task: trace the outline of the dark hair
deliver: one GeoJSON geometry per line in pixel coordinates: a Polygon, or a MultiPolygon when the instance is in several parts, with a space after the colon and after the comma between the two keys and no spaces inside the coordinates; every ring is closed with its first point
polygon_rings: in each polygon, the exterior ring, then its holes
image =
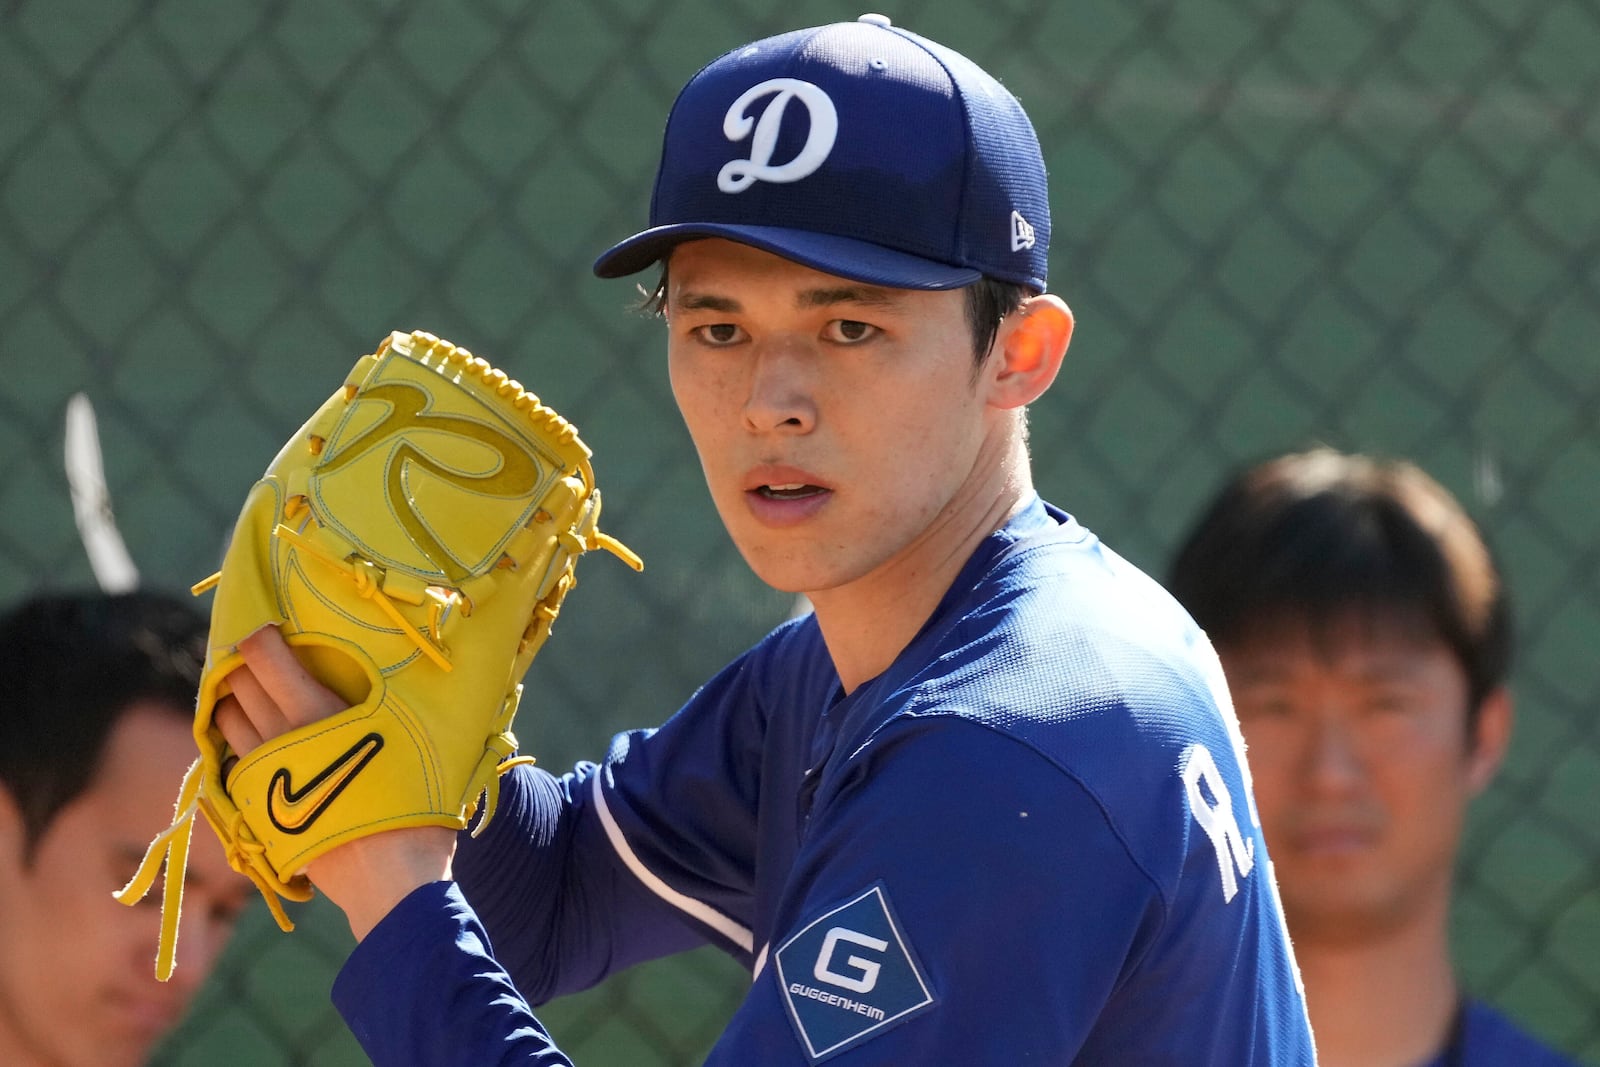
{"type": "Polygon", "coordinates": [[[124,594],[76,593],[40,594],[20,602],[0,616],[0,676],[6,689],[0,701],[0,778],[22,812],[29,853],[57,813],[87,788],[97,773],[108,735],[130,705],[146,701],[172,707],[175,715],[192,716],[206,650],[207,619],[185,601],[159,593],[137,592],[124,594]]]}
{"type": "Polygon", "coordinates": [[[972,337],[975,360],[980,367],[989,355],[1002,321],[1006,316],[1015,311],[1034,293],[1030,287],[1015,283],[1000,281],[986,276],[966,288],[966,314],[972,337]]]}
{"type": "MultiPolygon", "coordinates": [[[[1018,309],[1026,299],[1035,294],[1032,288],[1022,284],[1002,281],[985,276],[964,289],[966,296],[966,316],[971,334],[975,361],[981,367],[993,346],[1000,325],[1005,316],[1018,309]]],[[[648,314],[661,315],[665,312],[668,287],[668,264],[663,261],[655,287],[648,291],[640,290],[643,296],[640,307],[648,314]]]]}
{"type": "Polygon", "coordinates": [[[1440,638],[1457,656],[1468,682],[1470,722],[1486,696],[1505,681],[1511,655],[1511,610],[1499,571],[1481,532],[1454,497],[1415,464],[1319,449],[1275,458],[1236,475],[1212,502],[1174,557],[1167,586],[1220,648],[1241,642],[1288,624],[1303,623],[1317,636],[1344,619],[1396,614],[1440,638]]]}

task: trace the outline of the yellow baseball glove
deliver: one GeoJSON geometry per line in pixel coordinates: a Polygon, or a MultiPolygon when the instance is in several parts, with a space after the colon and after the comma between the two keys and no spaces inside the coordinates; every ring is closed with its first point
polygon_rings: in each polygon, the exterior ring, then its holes
{"type": "Polygon", "coordinates": [[[232,866],[257,884],[282,929],[293,929],[278,897],[302,901],[312,896],[305,865],[342,842],[392,828],[428,825],[466,828],[486,793],[480,831],[495,812],[499,774],[521,758],[511,728],[525,674],[574,582],[577,556],[603,547],[639,570],[639,558],[596,528],[601,505],[587,449],[571,424],[488,363],[430,334],[393,334],[365,358],[277,456],[248,495],[220,571],[194,590],[217,589],[194,729],[200,755],[182,784],[173,825],[153,841],[136,875],[116,896],[131,905],[147,894],[165,858],[167,871],[157,972],[164,980],[172,972],[190,832],[197,809],[221,838],[232,866]],[[241,664],[237,643],[268,624],[277,624],[309,672],[347,701],[349,710],[270,740],[238,761],[211,719],[214,706],[228,691],[227,674],[241,664]]]}

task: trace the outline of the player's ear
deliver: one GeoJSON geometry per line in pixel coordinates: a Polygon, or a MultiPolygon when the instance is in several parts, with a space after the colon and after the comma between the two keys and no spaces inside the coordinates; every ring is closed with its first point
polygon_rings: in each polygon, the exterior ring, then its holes
{"type": "Polygon", "coordinates": [[[1049,388],[1060,369],[1073,331],[1074,319],[1067,305],[1054,294],[1040,294],[1028,299],[1003,321],[995,343],[999,354],[990,384],[989,402],[997,408],[1018,408],[1033,402],[1049,388]]]}
{"type": "Polygon", "coordinates": [[[1484,698],[1472,727],[1467,756],[1467,783],[1471,794],[1476,795],[1487,786],[1499,769],[1509,745],[1514,717],[1513,703],[1509,690],[1502,685],[1491,692],[1484,698]]]}

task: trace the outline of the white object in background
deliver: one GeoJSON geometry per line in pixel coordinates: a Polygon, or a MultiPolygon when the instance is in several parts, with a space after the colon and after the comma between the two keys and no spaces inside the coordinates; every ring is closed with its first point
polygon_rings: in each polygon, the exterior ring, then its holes
{"type": "Polygon", "coordinates": [[[98,585],[106,593],[130,592],[139,585],[139,573],[115,524],[104,469],[94,410],[87,396],[80,392],[70,398],[66,407],[64,449],[65,466],[77,528],[98,585]]]}

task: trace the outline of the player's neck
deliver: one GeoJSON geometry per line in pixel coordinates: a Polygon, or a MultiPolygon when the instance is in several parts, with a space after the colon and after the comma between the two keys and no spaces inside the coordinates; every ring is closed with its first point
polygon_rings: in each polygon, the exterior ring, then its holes
{"type": "Polygon", "coordinates": [[[1313,939],[1295,940],[1295,949],[1305,986],[1320,1067],[1408,1067],[1428,1061],[1445,1044],[1456,1009],[1459,992],[1449,957],[1446,899],[1413,921],[1382,936],[1354,942],[1329,943],[1313,939]]]}
{"type": "Polygon", "coordinates": [[[1034,493],[1026,453],[1019,438],[1002,446],[989,463],[981,463],[966,486],[917,541],[867,575],[837,588],[807,593],[846,694],[884,671],[907,646],[931,615],[979,544],[1008,521],[1034,493]]]}

